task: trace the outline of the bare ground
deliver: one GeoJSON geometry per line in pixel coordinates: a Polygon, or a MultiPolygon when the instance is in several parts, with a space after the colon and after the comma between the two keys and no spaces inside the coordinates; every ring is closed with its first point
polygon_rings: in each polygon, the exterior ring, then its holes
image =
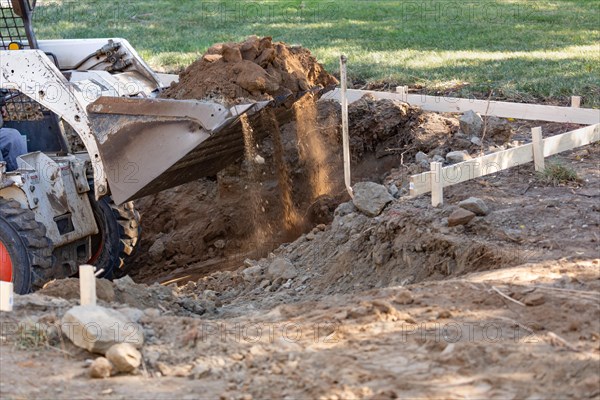
{"type": "MultiPolygon", "coordinates": [[[[149,312],[140,319],[148,341],[143,350],[144,367],[137,376],[120,376],[98,381],[89,379],[84,361],[93,356],[51,335],[36,342],[34,334],[10,331],[16,326],[29,327],[36,322],[52,323],[77,301],[77,284],[56,284],[37,294],[17,298],[15,313],[1,315],[2,331],[0,347],[1,398],[231,398],[235,399],[266,398],[386,399],[401,398],[600,398],[600,205],[600,176],[598,168],[600,146],[592,145],[564,154],[554,159],[575,169],[581,179],[578,184],[555,187],[541,186],[530,166],[516,168],[447,189],[445,208],[431,209],[428,198],[395,201],[377,218],[366,218],[347,205],[337,209],[333,223],[316,228],[293,243],[280,247],[267,259],[245,262],[257,268],[258,276],[247,276],[242,269],[212,273],[178,288],[138,285],[126,280],[102,284],[101,303],[118,308],[128,306],[160,309],[160,317],[149,312]],[[449,228],[442,223],[457,202],[474,194],[485,200],[493,212],[463,227],[449,228]],[[297,276],[286,281],[268,274],[275,261],[284,258],[295,266],[297,276]]],[[[402,167],[385,178],[402,182],[402,167]]]]}

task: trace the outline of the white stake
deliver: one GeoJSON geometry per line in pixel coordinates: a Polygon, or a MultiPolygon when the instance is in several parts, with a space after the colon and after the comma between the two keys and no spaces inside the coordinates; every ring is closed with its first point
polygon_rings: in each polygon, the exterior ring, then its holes
{"type": "Polygon", "coordinates": [[[404,102],[408,102],[408,86],[400,86],[396,87],[396,92],[402,96],[401,99],[404,102]]]}
{"type": "Polygon", "coordinates": [[[13,308],[13,282],[8,282],[0,281],[0,311],[12,312],[13,308]]]}
{"type": "Polygon", "coordinates": [[[572,96],[571,99],[571,107],[576,108],[580,108],[581,102],[581,97],[579,96],[572,96]]]}
{"type": "Polygon", "coordinates": [[[534,159],[535,171],[541,172],[545,169],[544,150],[542,132],[542,127],[536,127],[532,129],[532,135],[533,153],[534,159]]]}
{"type": "Polygon", "coordinates": [[[83,265],[79,267],[80,290],[80,304],[83,306],[89,305],[94,306],[96,305],[96,296],[95,267],[88,265],[83,265]]]}
{"type": "Polygon", "coordinates": [[[351,168],[350,159],[349,136],[349,124],[348,109],[347,86],[347,57],[343,54],[340,58],[341,93],[342,120],[343,138],[344,175],[345,185],[348,192],[351,197],[354,197],[351,185],[351,168]]]}
{"type": "Polygon", "coordinates": [[[437,207],[443,205],[443,187],[444,183],[443,178],[443,172],[442,168],[443,164],[440,162],[430,162],[431,173],[431,184],[432,206],[437,207]]]}

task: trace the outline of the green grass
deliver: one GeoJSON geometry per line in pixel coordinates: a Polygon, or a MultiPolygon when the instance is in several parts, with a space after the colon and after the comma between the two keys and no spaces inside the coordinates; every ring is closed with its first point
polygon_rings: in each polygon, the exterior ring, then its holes
{"type": "Polygon", "coordinates": [[[577,183],[581,182],[581,180],[574,169],[557,162],[555,163],[549,163],[544,170],[538,173],[538,181],[542,184],[548,186],[554,186],[567,185],[570,183],[577,183]]]}
{"type": "Polygon", "coordinates": [[[81,38],[118,36],[127,38],[153,67],[162,71],[177,71],[194,60],[215,42],[241,40],[248,35],[272,36],[276,39],[308,47],[332,73],[338,73],[338,58],[341,53],[349,55],[349,75],[356,84],[384,82],[422,87],[431,92],[455,93],[461,96],[487,97],[491,89],[494,97],[520,101],[546,101],[566,103],[570,95],[582,95],[584,106],[600,107],[600,0],[476,0],[471,2],[415,0],[382,1],[376,0],[295,0],[259,1],[144,0],[127,3],[113,0],[101,1],[54,2],[44,0],[34,17],[39,38],[81,38]]]}

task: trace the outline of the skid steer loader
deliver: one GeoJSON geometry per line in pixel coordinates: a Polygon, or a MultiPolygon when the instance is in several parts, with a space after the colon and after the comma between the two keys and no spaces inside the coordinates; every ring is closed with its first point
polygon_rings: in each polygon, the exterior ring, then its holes
{"type": "Polygon", "coordinates": [[[160,89],[174,80],[177,76],[158,76],[139,56],[129,43],[124,39],[36,40],[31,22],[35,4],[33,0],[0,0],[0,97],[5,114],[4,127],[18,129],[27,145],[27,153],[17,158],[18,169],[8,172],[5,163],[0,163],[0,281],[13,281],[15,292],[23,294],[34,290],[50,280],[75,275],[80,264],[91,263],[107,278],[123,275],[126,258],[132,254],[140,239],[140,224],[133,200],[203,177],[214,175],[242,155],[244,146],[240,118],[245,114],[252,123],[259,125],[261,111],[267,107],[285,108],[278,102],[249,103],[230,107],[215,102],[157,99],[160,89]]]}

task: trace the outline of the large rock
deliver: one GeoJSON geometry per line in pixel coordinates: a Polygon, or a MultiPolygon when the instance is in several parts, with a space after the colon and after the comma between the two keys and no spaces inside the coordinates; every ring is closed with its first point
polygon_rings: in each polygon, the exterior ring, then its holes
{"type": "Polygon", "coordinates": [[[144,340],[143,331],[140,326],[132,322],[119,312],[111,309],[107,309],[99,306],[76,306],[67,311],[62,320],[62,330],[69,339],[77,346],[94,353],[105,354],[112,345],[119,343],[129,343],[135,347],[140,348],[143,344],[144,340]]]}
{"type": "Polygon", "coordinates": [[[384,186],[371,182],[361,182],[354,185],[353,189],[354,193],[353,204],[362,212],[367,216],[374,217],[379,215],[387,204],[393,201],[393,198],[384,186]]]}
{"type": "Polygon", "coordinates": [[[106,358],[113,364],[114,368],[117,372],[129,373],[137,369],[141,364],[142,357],[140,352],[135,347],[128,343],[121,343],[111,346],[110,348],[106,353],[106,358]]]}
{"type": "Polygon", "coordinates": [[[459,121],[461,131],[468,136],[481,136],[483,132],[483,127],[484,123],[482,117],[478,114],[471,110],[469,110],[462,115],[459,121]]]}
{"type": "Polygon", "coordinates": [[[509,142],[514,134],[514,130],[508,120],[500,118],[493,116],[487,118],[486,124],[487,124],[486,132],[486,136],[493,140],[497,144],[501,145],[509,142]]]}
{"type": "Polygon", "coordinates": [[[455,151],[448,153],[446,156],[446,160],[450,163],[457,163],[466,161],[471,159],[471,157],[467,152],[463,151],[455,151]]]}
{"type": "Polygon", "coordinates": [[[484,201],[475,197],[471,197],[459,203],[459,207],[472,212],[478,216],[484,216],[488,215],[490,211],[488,207],[484,201]]]}
{"type": "Polygon", "coordinates": [[[298,274],[295,266],[288,260],[284,258],[278,257],[272,261],[268,268],[267,272],[269,277],[273,280],[278,278],[282,278],[286,280],[295,278],[298,274]]]}
{"type": "Polygon", "coordinates": [[[416,155],[415,157],[416,163],[420,164],[424,162],[428,163],[429,162],[429,158],[428,155],[421,151],[419,151],[416,155]]]}
{"type": "Polygon", "coordinates": [[[448,218],[448,226],[451,227],[468,224],[476,215],[472,212],[461,208],[457,208],[448,218]]]}

